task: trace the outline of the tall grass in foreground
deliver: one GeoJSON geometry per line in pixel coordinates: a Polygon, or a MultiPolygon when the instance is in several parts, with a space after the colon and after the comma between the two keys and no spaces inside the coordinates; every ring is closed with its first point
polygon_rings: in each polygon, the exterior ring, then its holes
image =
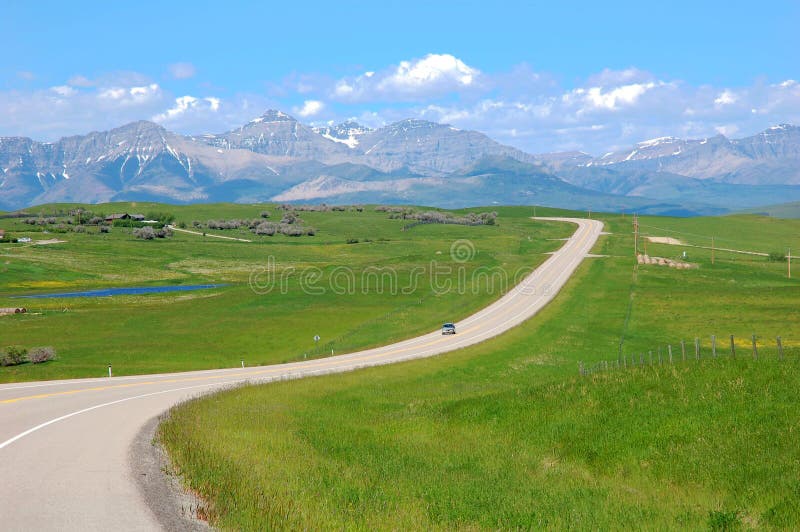
{"type": "Polygon", "coordinates": [[[384,379],[356,387],[331,386],[319,379],[270,386],[269,401],[258,387],[244,388],[179,407],[161,427],[160,435],[194,488],[209,501],[209,514],[224,529],[310,528],[415,529],[444,528],[704,528],[722,526],[797,528],[800,524],[800,449],[797,445],[800,365],[792,361],[712,360],[676,367],[645,368],[539,384],[492,385],[485,393],[475,393],[480,381],[465,373],[460,393],[451,386],[413,394],[414,384],[435,384],[432,378],[408,378],[388,387],[384,379]]]}

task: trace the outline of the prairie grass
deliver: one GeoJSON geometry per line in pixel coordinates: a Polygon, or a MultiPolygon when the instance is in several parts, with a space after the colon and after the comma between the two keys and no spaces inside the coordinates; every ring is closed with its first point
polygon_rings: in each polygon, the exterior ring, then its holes
{"type": "MultiPolygon", "coordinates": [[[[54,345],[60,358],[43,366],[0,369],[0,382],[104,375],[109,363],[119,375],[239,366],[242,358],[249,366],[330,355],[390,342],[433,330],[444,321],[458,320],[502,295],[484,283],[466,285],[464,292],[433,293],[429,279],[432,263],[453,269],[444,279],[456,283],[460,266],[449,255],[454,241],[466,239],[473,243],[476,255],[464,265],[467,281],[477,268],[502,267],[511,272],[541,263],[560,243],[554,239],[569,235],[572,229],[565,224],[530,223],[530,208],[503,209],[495,226],[424,225],[403,232],[404,223],[366,206],[363,211],[299,212],[304,224],[318,229],[314,237],[258,236],[245,229],[216,232],[251,239],[251,243],[222,240],[176,232],[171,238],[146,241],[134,238],[131,228],[115,227],[106,235],[90,227],[87,233],[58,235],[65,243],[49,245],[0,245],[0,307],[26,305],[28,315],[0,317],[0,345],[54,345]],[[15,295],[73,291],[108,287],[221,283],[229,286],[201,292],[103,298],[11,299],[15,295]],[[287,272],[285,290],[279,287],[266,294],[255,293],[248,285],[251,274],[273,264],[278,275],[287,272]],[[352,288],[342,295],[330,290],[332,279],[343,267],[352,274],[352,288]],[[327,291],[314,296],[304,292],[302,272],[319,271],[318,285],[327,291]],[[366,274],[376,268],[396,273],[394,287],[366,274]],[[353,237],[360,241],[353,246],[345,242],[353,237]],[[313,339],[316,334],[322,338],[317,346],[313,339]]],[[[83,206],[95,212],[169,211],[190,227],[192,220],[255,218],[265,209],[280,214],[274,206],[229,204],[180,206],[115,204],[83,206]]],[[[49,237],[17,219],[1,219],[0,226],[15,235],[41,240],[49,237]]],[[[74,204],[36,207],[32,213],[71,209],[74,204]]]]}
{"type": "MultiPolygon", "coordinates": [[[[800,365],[800,281],[786,279],[785,265],[750,256],[717,254],[712,266],[709,250],[689,248],[689,260],[700,268],[682,271],[658,266],[635,266],[630,217],[605,216],[608,232],[593,251],[606,257],[587,260],[559,296],[537,316],[500,337],[472,347],[430,359],[343,374],[232,390],[197,399],[172,410],[158,432],[187,483],[206,499],[212,522],[224,529],[540,529],[673,529],[798,528],[800,524],[800,449],[797,445],[800,365]],[[662,366],[636,368],[579,377],[577,365],[652,350],[701,337],[704,358],[662,366]],[[729,333],[740,339],[738,357],[722,356],[729,333]],[[760,335],[760,358],[754,361],[747,350],[751,333],[760,335]],[[783,336],[785,360],[779,363],[774,347],[766,345],[777,335],[783,336]],[[720,358],[710,359],[709,335],[718,335],[720,358]]],[[[767,250],[785,241],[800,247],[798,222],[766,220],[748,216],[706,220],[642,219],[662,232],[727,235],[732,248],[767,250]]],[[[682,248],[664,245],[651,255],[681,254],[682,248]]]]}

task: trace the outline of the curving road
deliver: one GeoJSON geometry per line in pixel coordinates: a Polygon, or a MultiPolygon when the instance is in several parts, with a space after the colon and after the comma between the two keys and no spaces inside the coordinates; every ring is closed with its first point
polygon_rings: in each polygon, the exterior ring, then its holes
{"type": "Polygon", "coordinates": [[[534,315],[554,297],[593,247],[604,226],[600,221],[568,218],[537,218],[577,224],[576,232],[536,270],[496,302],[458,323],[458,335],[442,336],[439,331],[383,347],[323,359],[269,366],[142,376],[0,384],[0,530],[157,530],[163,528],[138,487],[136,476],[141,474],[128,455],[139,431],[151,420],[172,406],[199,393],[246,381],[259,382],[331,373],[431,356],[478,343],[504,332],[534,315]]]}

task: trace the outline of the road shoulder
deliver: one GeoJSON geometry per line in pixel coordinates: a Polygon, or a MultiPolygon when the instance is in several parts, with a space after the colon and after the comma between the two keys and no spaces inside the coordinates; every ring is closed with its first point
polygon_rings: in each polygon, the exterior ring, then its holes
{"type": "Polygon", "coordinates": [[[130,447],[128,456],[130,471],[147,506],[152,512],[163,529],[169,531],[207,531],[212,529],[207,522],[197,518],[197,509],[204,504],[197,496],[185,490],[182,486],[179,477],[173,474],[170,460],[163,448],[155,439],[155,434],[161,420],[161,415],[149,420],[138,433],[130,447]]]}

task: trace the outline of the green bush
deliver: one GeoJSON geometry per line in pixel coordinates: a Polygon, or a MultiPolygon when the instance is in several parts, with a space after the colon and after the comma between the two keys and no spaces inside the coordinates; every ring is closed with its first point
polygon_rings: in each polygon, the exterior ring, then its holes
{"type": "Polygon", "coordinates": [[[27,349],[21,346],[10,346],[1,351],[0,352],[0,366],[13,366],[21,364],[27,361],[27,349]]]}
{"type": "Polygon", "coordinates": [[[146,220],[157,220],[164,225],[172,223],[175,219],[175,216],[173,214],[165,212],[149,212],[146,216],[146,220]]]}
{"type": "Polygon", "coordinates": [[[768,260],[771,262],[784,262],[788,259],[787,258],[785,254],[781,252],[776,252],[774,251],[769,253],[768,260]]]}

